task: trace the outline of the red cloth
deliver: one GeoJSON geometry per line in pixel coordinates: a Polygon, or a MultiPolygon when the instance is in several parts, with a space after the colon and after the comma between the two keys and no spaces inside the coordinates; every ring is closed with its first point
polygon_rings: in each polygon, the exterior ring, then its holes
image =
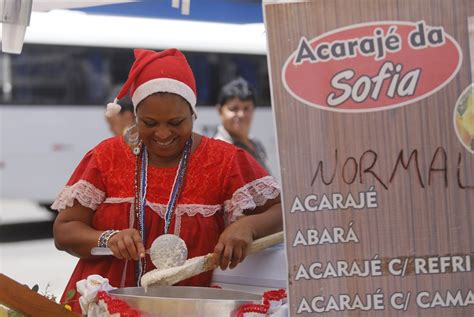
{"type": "MultiPolygon", "coordinates": [[[[206,254],[212,252],[220,234],[225,227],[225,220],[239,216],[242,210],[253,208],[257,205],[261,205],[268,199],[272,199],[279,194],[278,186],[256,160],[244,151],[222,141],[202,137],[201,143],[190,157],[184,183],[170,226],[170,234],[179,229],[179,236],[186,242],[189,258],[206,254]]],[[[115,137],[104,141],[87,153],[76,169],[54,205],[58,209],[62,209],[75,199],[85,206],[95,210],[92,222],[93,227],[98,230],[117,229],[125,229],[132,226],[129,222],[135,195],[134,179],[136,159],[121,137],[115,137]]],[[[164,232],[164,214],[176,173],[177,168],[159,168],[149,165],[148,176],[146,217],[146,248],[149,248],[154,239],[164,232]]],[[[129,287],[137,285],[135,274],[136,262],[132,261],[126,262],[110,256],[87,259],[80,259],[66,287],[65,292],[76,287],[76,282],[92,274],[98,274],[108,279],[111,285],[117,287],[129,287]],[[126,268],[125,284],[121,285],[122,275],[126,268]]],[[[206,272],[182,282],[178,285],[209,286],[213,272],[206,272]]],[[[80,311],[76,295],[72,302],[74,311],[80,311]]],[[[148,256],[146,272],[155,268],[148,256]]]]}

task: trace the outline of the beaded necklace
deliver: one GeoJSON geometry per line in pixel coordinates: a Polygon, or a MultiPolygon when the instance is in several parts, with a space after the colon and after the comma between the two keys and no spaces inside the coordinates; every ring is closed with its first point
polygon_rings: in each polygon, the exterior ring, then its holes
{"type": "MultiPolygon", "coordinates": [[[[137,156],[135,179],[135,202],[134,206],[135,210],[135,216],[138,221],[138,228],[144,245],[146,245],[145,224],[144,226],[145,216],[146,195],[147,187],[148,155],[147,150],[144,144],[141,155],[137,156]]],[[[165,216],[164,234],[168,233],[173,211],[180,193],[181,192],[188,161],[192,146],[192,138],[190,138],[186,141],[178,167],[167,206],[165,216]]],[[[140,281],[146,266],[146,258],[140,259],[137,264],[136,271],[137,285],[140,286],[140,281]]]]}

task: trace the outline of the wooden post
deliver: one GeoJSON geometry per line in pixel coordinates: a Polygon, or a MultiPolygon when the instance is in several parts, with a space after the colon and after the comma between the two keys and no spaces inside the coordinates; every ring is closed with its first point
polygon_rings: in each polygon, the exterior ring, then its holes
{"type": "Polygon", "coordinates": [[[28,316],[72,316],[81,316],[77,314],[65,309],[62,305],[58,304],[20,284],[13,280],[3,274],[0,274],[0,303],[8,307],[28,316]]]}
{"type": "Polygon", "coordinates": [[[291,316],[474,316],[474,90],[473,86],[474,56],[474,0],[319,0],[301,1],[263,0],[273,107],[275,118],[281,171],[289,277],[289,299],[291,316]]]}

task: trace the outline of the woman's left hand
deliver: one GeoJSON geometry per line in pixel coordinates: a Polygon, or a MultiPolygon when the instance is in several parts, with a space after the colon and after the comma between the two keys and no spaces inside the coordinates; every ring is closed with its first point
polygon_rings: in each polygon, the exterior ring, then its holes
{"type": "Polygon", "coordinates": [[[214,261],[223,271],[228,267],[232,269],[245,259],[249,244],[254,240],[254,235],[250,226],[246,225],[244,221],[237,221],[225,229],[221,234],[214,250],[214,261]]]}
{"type": "Polygon", "coordinates": [[[223,271],[228,267],[233,268],[245,259],[249,245],[256,239],[263,237],[282,230],[282,211],[279,198],[276,199],[267,201],[263,206],[258,207],[251,212],[255,213],[240,218],[225,229],[220,236],[217,244],[214,250],[214,261],[223,271]]]}

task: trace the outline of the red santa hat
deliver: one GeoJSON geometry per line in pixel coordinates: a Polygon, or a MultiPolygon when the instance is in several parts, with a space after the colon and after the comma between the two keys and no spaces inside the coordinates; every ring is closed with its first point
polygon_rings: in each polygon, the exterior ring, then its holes
{"type": "Polygon", "coordinates": [[[197,118],[196,105],[196,86],[193,73],[184,55],[178,49],[170,49],[158,52],[142,49],[134,49],[135,61],[130,70],[127,81],[123,85],[114,102],[107,105],[106,117],[110,117],[118,113],[121,109],[117,101],[128,94],[131,98],[134,106],[135,111],[138,104],[147,97],[155,93],[162,92],[174,93],[184,98],[190,105],[192,109],[194,118],[197,118]]]}

